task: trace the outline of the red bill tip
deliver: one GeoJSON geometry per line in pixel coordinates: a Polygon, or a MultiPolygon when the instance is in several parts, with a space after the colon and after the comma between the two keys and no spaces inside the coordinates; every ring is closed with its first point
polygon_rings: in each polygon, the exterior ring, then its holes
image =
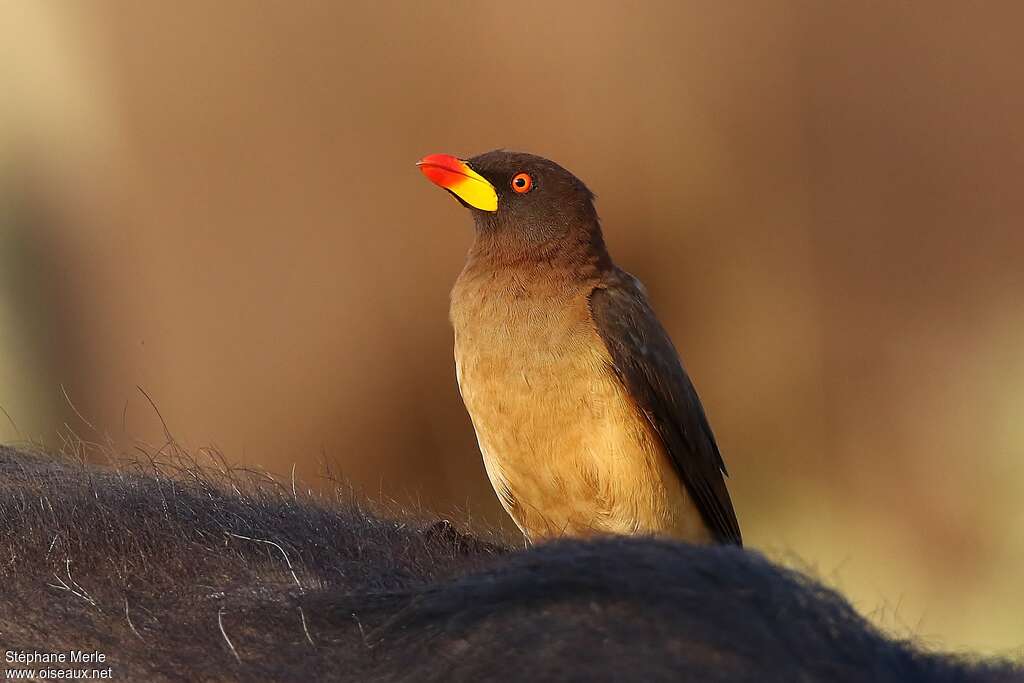
{"type": "Polygon", "coordinates": [[[453,156],[445,154],[431,154],[418,161],[417,165],[422,173],[433,183],[443,188],[448,188],[457,182],[466,178],[468,169],[465,163],[453,156]]]}

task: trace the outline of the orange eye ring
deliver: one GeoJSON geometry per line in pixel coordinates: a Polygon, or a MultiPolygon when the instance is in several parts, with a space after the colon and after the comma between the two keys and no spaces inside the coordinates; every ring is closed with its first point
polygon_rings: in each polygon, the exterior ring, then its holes
{"type": "Polygon", "coordinates": [[[525,172],[521,172],[512,177],[511,184],[514,191],[521,194],[528,192],[532,189],[533,182],[531,176],[525,172]]]}

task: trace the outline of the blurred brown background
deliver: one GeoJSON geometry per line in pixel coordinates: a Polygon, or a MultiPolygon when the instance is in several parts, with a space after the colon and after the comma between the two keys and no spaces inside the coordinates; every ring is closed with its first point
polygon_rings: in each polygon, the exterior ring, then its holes
{"type": "Polygon", "coordinates": [[[160,423],[135,386],[148,390],[178,438],[190,446],[217,444],[233,459],[315,480],[322,454],[365,489],[442,512],[469,511],[481,524],[501,522],[454,379],[446,299],[471,238],[470,219],[455,202],[420,177],[412,162],[431,151],[469,155],[501,146],[544,154],[579,174],[598,194],[608,242],[619,263],[643,279],[695,378],[733,475],[732,491],[748,544],[782,560],[809,564],[882,626],[948,647],[1019,653],[1024,643],[1024,271],[1024,41],[1024,4],[771,2],[605,3],[32,2],[1,0],[0,17],[0,402],[0,439],[54,442],[63,422],[91,435],[62,398],[61,384],[88,421],[119,440],[160,442],[160,423]]]}

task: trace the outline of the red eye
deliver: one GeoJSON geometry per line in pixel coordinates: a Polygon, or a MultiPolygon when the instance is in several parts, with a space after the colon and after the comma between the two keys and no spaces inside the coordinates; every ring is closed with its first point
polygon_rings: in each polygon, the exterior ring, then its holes
{"type": "Polygon", "coordinates": [[[532,187],[532,179],[529,174],[521,172],[515,175],[512,179],[511,184],[515,192],[520,193],[527,193],[532,187]]]}

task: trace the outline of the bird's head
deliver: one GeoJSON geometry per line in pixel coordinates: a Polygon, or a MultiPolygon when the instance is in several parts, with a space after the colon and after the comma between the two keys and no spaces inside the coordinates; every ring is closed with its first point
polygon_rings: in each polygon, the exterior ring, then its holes
{"type": "Polygon", "coordinates": [[[446,154],[434,154],[423,158],[417,164],[424,175],[435,184],[447,190],[471,211],[478,230],[529,243],[551,242],[573,233],[599,231],[597,216],[593,203],[594,196],[581,180],[555,162],[532,154],[495,150],[464,160],[446,154]]]}

